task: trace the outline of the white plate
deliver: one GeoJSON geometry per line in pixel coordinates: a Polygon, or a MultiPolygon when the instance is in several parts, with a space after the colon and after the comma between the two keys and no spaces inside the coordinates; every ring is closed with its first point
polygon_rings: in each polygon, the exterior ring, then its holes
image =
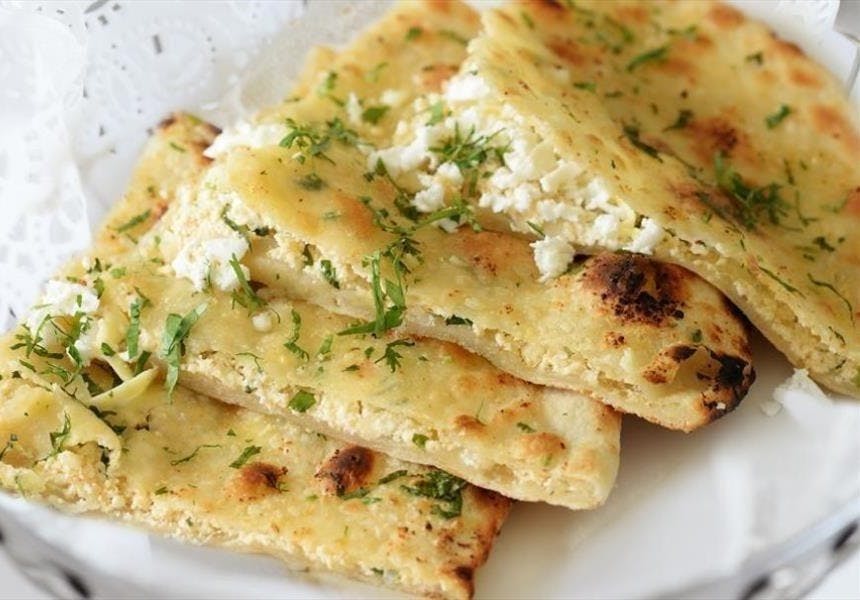
{"type": "MultiPolygon", "coordinates": [[[[754,345],[758,380],[739,409],[703,431],[688,435],[665,431],[628,417],[624,423],[621,470],[615,491],[603,509],[579,513],[541,505],[517,504],[477,582],[478,596],[515,598],[644,597],[733,570],[744,558],[803,529],[860,491],[860,407],[854,402],[835,403],[811,393],[782,393],[783,406],[772,403],[775,389],[793,373],[788,362],[760,338],[754,345]],[[778,415],[767,417],[764,411],[782,407],[778,415]]],[[[72,26],[66,41],[42,21],[31,22],[34,37],[48,32],[56,43],[88,43],[83,81],[90,95],[84,102],[62,101],[82,84],[63,67],[64,84],[53,98],[61,140],[37,135],[37,144],[51,165],[46,185],[17,188],[16,201],[37,206],[40,217],[16,237],[0,238],[0,266],[9,270],[12,285],[0,292],[0,305],[19,309],[31,301],[39,280],[47,276],[61,256],[87,240],[39,231],[49,222],[76,233],[87,208],[94,223],[122,190],[148,126],[173,109],[190,109],[222,123],[234,119],[239,112],[275,101],[287,88],[287,75],[298,72],[301,50],[311,43],[342,41],[380,10],[380,2],[311,4],[315,16],[288,22],[303,9],[298,3],[137,4],[96,2],[89,12],[45,4],[43,12],[72,26]],[[46,246],[54,259],[13,266],[16,253],[32,257],[34,247],[46,246]],[[71,173],[58,206],[38,202],[58,191],[56,173],[71,173]],[[269,48],[263,40],[283,27],[288,30],[269,48]]],[[[295,598],[396,597],[383,591],[346,582],[317,582],[299,574],[287,574],[275,560],[187,546],[97,520],[67,517],[2,496],[0,502],[55,546],[77,555],[97,572],[115,574],[163,596],[223,598],[295,598]]],[[[854,45],[830,31],[836,3],[781,1],[738,2],[748,13],[767,20],[777,31],[797,43],[841,77],[849,72],[854,45]]],[[[12,188],[6,172],[0,143],[0,205],[9,206],[12,188]]],[[[24,69],[27,57],[15,56],[24,69]]]]}

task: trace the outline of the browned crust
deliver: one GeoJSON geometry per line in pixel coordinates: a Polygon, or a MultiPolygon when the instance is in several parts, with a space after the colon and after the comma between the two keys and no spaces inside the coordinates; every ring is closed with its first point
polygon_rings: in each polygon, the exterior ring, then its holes
{"type": "Polygon", "coordinates": [[[338,450],[317,470],[316,477],[322,480],[327,492],[338,496],[355,491],[368,483],[375,464],[375,457],[373,451],[357,445],[351,445],[338,450]]]}
{"type": "Polygon", "coordinates": [[[654,262],[640,255],[628,253],[603,253],[586,260],[582,277],[584,288],[598,296],[603,309],[614,314],[622,324],[639,324],[661,327],[670,322],[684,317],[683,309],[688,298],[687,282],[697,276],[679,266],[654,262]]]}

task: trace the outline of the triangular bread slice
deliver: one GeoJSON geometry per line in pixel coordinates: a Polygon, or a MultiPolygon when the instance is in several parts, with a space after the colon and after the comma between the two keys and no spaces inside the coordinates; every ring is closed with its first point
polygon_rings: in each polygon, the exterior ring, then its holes
{"type": "MultiPolygon", "coordinates": [[[[190,542],[276,556],[295,569],[332,573],[422,596],[469,598],[473,592],[475,570],[485,561],[511,501],[437,469],[403,461],[296,426],[289,421],[228,405],[177,387],[170,396],[159,382],[158,371],[139,360],[127,364],[99,341],[98,356],[87,356],[89,346],[72,342],[94,334],[102,325],[83,317],[57,314],[36,335],[21,327],[0,342],[0,488],[71,512],[103,515],[190,542]]],[[[208,161],[200,153],[212,140],[213,128],[192,117],[178,114],[161,125],[144,150],[129,189],[98,234],[94,250],[83,266],[69,265],[64,274],[87,268],[104,282],[125,277],[117,260],[153,224],[183,185],[192,183],[208,161]]],[[[72,299],[71,313],[85,308],[72,299]]],[[[105,282],[101,303],[113,287],[105,282]]]]}
{"type": "MultiPolygon", "coordinates": [[[[788,359],[834,390],[860,397],[860,243],[855,233],[860,222],[860,117],[837,80],[795,46],[726,4],[714,2],[574,2],[520,2],[483,14],[484,31],[470,44],[470,57],[439,100],[457,117],[471,120],[477,137],[491,131],[497,144],[514,143],[504,163],[487,161],[488,178],[480,181],[468,201],[495,215],[495,224],[534,238],[535,227],[547,235],[547,243],[569,251],[634,250],[687,267],[722,290],[788,359]]],[[[423,114],[401,124],[402,135],[383,155],[393,154],[423,135],[423,114]]]]}

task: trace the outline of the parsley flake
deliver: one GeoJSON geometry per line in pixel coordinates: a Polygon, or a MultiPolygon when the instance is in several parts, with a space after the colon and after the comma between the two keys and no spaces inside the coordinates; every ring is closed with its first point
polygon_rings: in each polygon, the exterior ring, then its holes
{"type": "Polygon", "coordinates": [[[305,390],[300,390],[292,397],[288,404],[288,407],[296,412],[303,413],[315,405],[316,401],[315,397],[312,393],[305,390]]]}
{"type": "Polygon", "coordinates": [[[262,448],[258,446],[247,446],[242,452],[229,466],[234,469],[238,469],[245,465],[250,458],[260,453],[262,448]]]}

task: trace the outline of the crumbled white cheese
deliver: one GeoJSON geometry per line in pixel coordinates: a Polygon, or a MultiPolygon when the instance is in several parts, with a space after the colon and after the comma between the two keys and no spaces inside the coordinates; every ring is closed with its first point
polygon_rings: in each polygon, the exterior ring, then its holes
{"type": "Polygon", "coordinates": [[[355,126],[360,126],[362,122],[362,109],[360,101],[354,92],[350,92],[346,100],[345,109],[350,123],[355,126]]]}
{"type": "Polygon", "coordinates": [[[547,193],[556,193],[565,188],[570,189],[574,187],[576,179],[584,170],[579,164],[568,161],[559,161],[555,169],[540,178],[540,184],[543,191],[547,193]]]}
{"type": "Polygon", "coordinates": [[[79,312],[86,314],[94,313],[99,307],[99,297],[92,288],[73,282],[58,280],[49,280],[45,286],[45,290],[38,304],[30,313],[27,320],[28,327],[33,330],[39,327],[47,316],[72,316],[79,312]]]}
{"type": "Polygon", "coordinates": [[[412,203],[420,212],[432,212],[445,206],[445,190],[441,183],[434,181],[430,186],[416,193],[413,198],[412,203]]]}
{"type": "Polygon", "coordinates": [[[662,240],[664,232],[662,228],[652,219],[648,218],[644,218],[639,229],[634,238],[624,249],[633,252],[645,254],[652,254],[655,247],[662,240]]]}
{"type": "Polygon", "coordinates": [[[475,74],[466,72],[458,75],[449,79],[445,87],[445,99],[451,102],[460,102],[478,100],[490,94],[491,90],[484,79],[475,74]]]}
{"type": "Polygon", "coordinates": [[[449,185],[458,187],[462,185],[463,181],[463,176],[458,166],[451,162],[445,162],[437,168],[435,175],[449,185]]]}
{"type": "Polygon", "coordinates": [[[573,246],[567,241],[558,237],[546,237],[530,244],[533,249],[535,262],[541,274],[540,281],[544,282],[559,276],[566,271],[575,254],[573,246]]]}
{"type": "Polygon", "coordinates": [[[273,324],[273,319],[271,313],[268,311],[264,311],[256,314],[252,316],[252,324],[255,330],[265,333],[271,331],[273,324]]]}
{"type": "Polygon", "coordinates": [[[407,95],[403,90],[389,89],[385,89],[380,96],[380,102],[393,108],[399,107],[407,99],[407,95]]]}
{"type": "MultiPolygon", "coordinates": [[[[205,288],[207,281],[217,288],[223,291],[229,291],[238,287],[239,281],[230,262],[233,256],[239,261],[249,249],[247,241],[241,235],[236,234],[232,236],[191,242],[184,247],[170,264],[177,276],[188,278],[193,284],[196,290],[201,291],[205,288]]],[[[247,267],[239,265],[245,277],[249,277],[250,273],[247,267]]]]}
{"type": "Polygon", "coordinates": [[[100,322],[88,317],[83,325],[81,334],[73,344],[79,355],[83,364],[88,365],[91,361],[96,350],[100,322]]]}
{"type": "Polygon", "coordinates": [[[241,120],[233,127],[225,130],[217,136],[211,145],[204,151],[204,155],[210,158],[215,158],[237,147],[259,148],[278,145],[288,132],[287,128],[284,124],[274,123],[252,124],[241,120]]]}

